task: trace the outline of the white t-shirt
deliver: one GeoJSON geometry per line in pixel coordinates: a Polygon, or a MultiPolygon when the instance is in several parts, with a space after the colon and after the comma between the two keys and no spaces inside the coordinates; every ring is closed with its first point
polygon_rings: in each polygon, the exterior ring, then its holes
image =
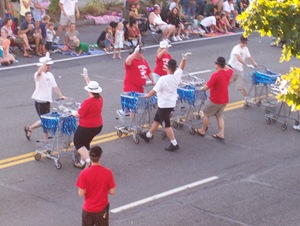
{"type": "Polygon", "coordinates": [[[47,34],[46,41],[48,42],[52,42],[53,40],[54,35],[56,34],[55,30],[50,30],[48,27],[46,30],[47,34]]]}
{"type": "Polygon", "coordinates": [[[234,11],[234,5],[233,4],[229,4],[229,2],[227,1],[223,3],[223,11],[230,13],[233,11],[234,11]]]}
{"type": "Polygon", "coordinates": [[[36,87],[34,92],[32,95],[32,99],[36,100],[37,101],[49,102],[51,103],[53,102],[52,97],[52,92],[53,88],[57,87],[57,85],[54,77],[52,73],[48,72],[47,73],[41,72],[43,73],[39,76],[37,75],[37,71],[34,76],[35,80],[35,87],[36,87]]]}
{"type": "Polygon", "coordinates": [[[72,16],[75,15],[75,4],[79,1],[77,0],[60,0],[60,3],[62,3],[65,11],[68,16],[72,16]]]}
{"type": "Polygon", "coordinates": [[[216,20],[215,16],[210,16],[205,18],[199,23],[203,26],[206,27],[210,27],[212,25],[216,25],[216,20]]]}
{"type": "Polygon", "coordinates": [[[153,88],[153,90],[157,93],[158,105],[159,108],[173,108],[176,106],[177,94],[177,90],[179,83],[180,85],[182,74],[182,69],[178,68],[175,72],[174,74],[169,74],[165,76],[160,77],[156,84],[153,88]]]}
{"type": "Polygon", "coordinates": [[[250,53],[247,47],[246,46],[242,48],[241,48],[240,44],[238,44],[232,49],[228,63],[232,68],[239,71],[243,71],[243,64],[239,62],[239,61],[236,55],[239,55],[245,62],[246,58],[247,58],[251,57],[250,53]]]}

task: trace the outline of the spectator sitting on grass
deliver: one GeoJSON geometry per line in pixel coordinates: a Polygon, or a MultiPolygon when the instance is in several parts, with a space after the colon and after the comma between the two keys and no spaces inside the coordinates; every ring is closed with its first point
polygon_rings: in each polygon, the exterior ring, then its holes
{"type": "Polygon", "coordinates": [[[79,56],[83,53],[87,53],[89,52],[89,48],[87,43],[83,42],[79,42],[81,41],[77,38],[74,38],[73,41],[75,45],[75,49],[74,49],[76,54],[79,56]]]}

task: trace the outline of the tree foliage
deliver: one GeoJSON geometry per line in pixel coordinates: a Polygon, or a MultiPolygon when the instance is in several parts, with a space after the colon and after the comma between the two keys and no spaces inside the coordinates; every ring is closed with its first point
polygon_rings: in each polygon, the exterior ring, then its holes
{"type": "MultiPolygon", "coordinates": [[[[287,41],[286,42],[282,50],[280,61],[289,61],[292,56],[300,59],[300,0],[253,0],[249,8],[238,17],[242,21],[242,25],[244,29],[245,37],[256,31],[262,36],[273,36],[276,40],[277,44],[281,40],[287,41]]],[[[300,85],[300,68],[291,68],[290,72],[282,76],[282,83],[287,85],[286,91],[278,96],[279,100],[285,101],[294,110],[300,110],[300,95],[299,91],[300,85]]]]}

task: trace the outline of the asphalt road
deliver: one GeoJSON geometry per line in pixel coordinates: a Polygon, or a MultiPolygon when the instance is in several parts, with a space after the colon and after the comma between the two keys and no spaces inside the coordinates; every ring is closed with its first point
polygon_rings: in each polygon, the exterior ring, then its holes
{"type": "MultiPolygon", "coordinates": [[[[113,170],[117,185],[117,194],[110,198],[111,206],[110,222],[112,226],[130,225],[145,226],[179,226],[186,225],[199,226],[266,225],[270,226],[299,225],[300,219],[299,166],[299,132],[292,130],[293,120],[287,120],[287,131],[282,131],[280,123],[265,124],[264,109],[252,105],[248,110],[242,109],[241,95],[230,86],[230,103],[225,113],[225,141],[220,142],[210,136],[218,130],[215,118],[211,119],[207,135],[203,138],[196,135],[190,135],[187,127],[175,129],[175,133],[181,149],[175,153],[165,152],[163,148],[169,145],[169,141],[161,139],[160,134],[155,134],[155,139],[148,144],[141,140],[139,144],[134,144],[131,136],[118,138],[114,127],[118,124],[115,111],[120,108],[120,97],[124,72],[122,60],[112,60],[112,55],[108,55],[80,58],[71,58],[56,54],[52,56],[55,62],[51,69],[64,95],[73,97],[80,102],[87,97],[81,72],[83,67],[88,67],[91,79],[99,82],[103,88],[104,106],[104,127],[102,132],[93,143],[99,143],[105,152],[101,163],[113,170]]],[[[0,67],[1,88],[0,92],[1,112],[0,142],[2,149],[0,153],[0,225],[20,225],[69,226],[80,225],[82,198],[78,197],[74,184],[80,171],[72,166],[70,152],[62,153],[60,161],[63,165],[61,171],[55,168],[53,161],[44,158],[37,163],[33,157],[36,146],[34,141],[28,142],[24,135],[23,127],[30,124],[37,119],[32,100],[30,98],[34,88],[33,74],[36,69],[34,64],[38,59],[26,59],[20,58],[20,62],[9,68],[0,67]]],[[[207,80],[214,69],[214,62],[218,56],[229,57],[231,48],[238,43],[239,35],[197,40],[172,45],[171,53],[175,59],[180,60],[181,53],[188,51],[193,53],[186,66],[186,71],[207,80]]],[[[280,49],[269,47],[270,38],[261,38],[256,34],[251,37],[248,45],[252,55],[256,61],[279,73],[286,73],[291,65],[299,65],[299,61],[294,59],[287,63],[279,63],[280,49]]],[[[90,26],[77,28],[87,41],[96,39],[98,27],[90,26]]],[[[150,36],[145,53],[151,67],[154,66],[156,48],[150,36]]],[[[33,140],[42,138],[41,130],[35,130],[32,135],[33,140]]],[[[123,60],[129,52],[123,52],[123,60]]]]}

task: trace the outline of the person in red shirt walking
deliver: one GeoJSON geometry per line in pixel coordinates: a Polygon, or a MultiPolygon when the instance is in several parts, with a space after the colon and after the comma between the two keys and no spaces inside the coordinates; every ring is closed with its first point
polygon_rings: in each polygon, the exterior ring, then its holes
{"type": "Polygon", "coordinates": [[[100,146],[93,146],[90,150],[89,155],[92,163],[91,167],[88,168],[82,171],[81,172],[77,180],[76,185],[78,188],[78,195],[84,197],[84,201],[82,213],[82,226],[90,226],[94,225],[101,226],[109,226],[109,206],[108,195],[114,195],[116,185],[114,179],[113,174],[111,170],[102,166],[100,163],[100,159],[103,152],[100,146]]]}
{"type": "Polygon", "coordinates": [[[209,122],[209,118],[215,115],[218,123],[219,129],[218,133],[213,135],[214,138],[224,140],[224,124],[223,113],[227,103],[229,102],[229,98],[228,87],[230,80],[233,74],[233,69],[226,65],[225,58],[219,56],[215,64],[216,72],[212,73],[210,80],[200,89],[205,91],[210,89],[210,97],[205,103],[203,111],[204,115],[202,127],[200,129],[196,129],[195,132],[199,134],[200,136],[204,136],[209,122]]]}
{"type": "Polygon", "coordinates": [[[74,145],[76,149],[81,156],[80,161],[75,158],[74,165],[75,167],[82,168],[85,166],[86,168],[90,166],[91,162],[90,161],[88,150],[90,149],[90,144],[92,140],[95,136],[101,132],[103,124],[102,119],[102,115],[103,99],[101,95],[102,89],[96,81],[90,81],[86,69],[84,69],[82,74],[86,80],[87,86],[84,87],[85,90],[88,91],[89,98],[83,101],[80,108],[77,112],[73,112],[72,115],[79,118],[79,125],[74,135],[74,145]]]}
{"type": "Polygon", "coordinates": [[[169,49],[171,46],[166,40],[162,40],[164,41],[161,41],[156,55],[156,63],[155,67],[153,71],[153,76],[156,83],[160,77],[166,75],[167,75],[167,69],[166,65],[167,65],[169,60],[173,58],[172,57],[169,52],[169,49]]]}
{"type": "Polygon", "coordinates": [[[155,85],[155,81],[154,81],[152,73],[147,61],[144,57],[142,48],[138,45],[137,45],[134,50],[126,59],[124,64],[125,70],[125,75],[123,88],[123,92],[132,92],[132,91],[140,93],[144,93],[144,87],[146,84],[147,76],[151,80],[153,85],[155,85]]]}

